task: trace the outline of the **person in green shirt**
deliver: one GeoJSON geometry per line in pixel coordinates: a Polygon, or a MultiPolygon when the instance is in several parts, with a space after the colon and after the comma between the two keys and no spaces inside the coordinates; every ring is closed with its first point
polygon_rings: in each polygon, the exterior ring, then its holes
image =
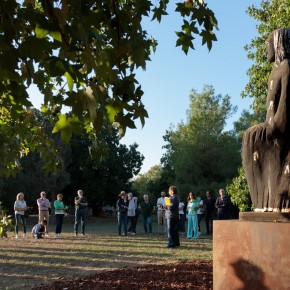
{"type": "Polygon", "coordinates": [[[63,195],[62,194],[58,194],[57,196],[57,200],[54,201],[55,216],[56,226],[55,232],[56,236],[54,237],[59,238],[62,230],[63,219],[65,214],[65,206],[62,200],[63,199],[63,195]]]}
{"type": "Polygon", "coordinates": [[[78,196],[76,197],[75,198],[75,215],[74,234],[76,238],[78,234],[78,226],[81,220],[81,229],[83,237],[85,234],[85,227],[88,209],[88,204],[87,199],[83,196],[83,192],[82,190],[78,190],[77,192],[78,196]]]}
{"type": "Polygon", "coordinates": [[[145,201],[140,204],[142,217],[143,217],[143,225],[145,233],[151,235],[152,233],[152,218],[153,204],[149,202],[149,198],[147,194],[146,193],[143,197],[144,200],[145,201]],[[148,224],[148,228],[147,226],[148,224]]]}

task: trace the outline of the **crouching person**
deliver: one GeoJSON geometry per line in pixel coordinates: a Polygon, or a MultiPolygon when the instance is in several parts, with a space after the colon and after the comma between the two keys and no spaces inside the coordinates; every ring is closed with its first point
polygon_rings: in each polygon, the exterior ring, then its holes
{"type": "Polygon", "coordinates": [[[32,229],[32,236],[37,239],[42,238],[44,236],[46,229],[47,224],[47,220],[44,220],[34,226],[32,229]]]}

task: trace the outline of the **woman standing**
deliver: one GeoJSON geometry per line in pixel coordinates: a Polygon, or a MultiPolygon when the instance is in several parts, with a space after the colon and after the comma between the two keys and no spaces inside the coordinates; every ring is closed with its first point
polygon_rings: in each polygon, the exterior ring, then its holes
{"type": "Polygon", "coordinates": [[[128,193],[128,198],[129,202],[127,216],[128,214],[128,226],[130,222],[130,226],[128,229],[128,233],[130,233],[133,235],[137,234],[136,233],[136,212],[137,204],[133,198],[133,194],[132,193],[128,193]]]}
{"type": "Polygon", "coordinates": [[[187,215],[188,221],[187,238],[189,239],[194,238],[192,239],[196,239],[199,237],[198,228],[198,221],[197,214],[199,202],[194,193],[192,192],[190,192],[187,199],[188,204],[187,205],[187,215]]]}
{"type": "Polygon", "coordinates": [[[15,238],[18,238],[18,234],[19,226],[18,227],[19,220],[22,224],[23,228],[23,237],[26,237],[26,221],[25,212],[28,208],[27,207],[26,202],[24,199],[24,193],[21,192],[17,194],[15,204],[14,202],[15,220],[15,234],[16,232],[15,238]]]}
{"type": "Polygon", "coordinates": [[[172,248],[179,247],[180,245],[179,234],[178,230],[179,216],[179,202],[178,191],[177,187],[173,186],[170,186],[169,189],[170,201],[170,205],[166,205],[165,215],[165,219],[167,228],[168,242],[167,248],[172,248]]]}
{"type": "Polygon", "coordinates": [[[63,195],[62,194],[58,194],[57,196],[57,200],[54,201],[55,215],[56,227],[55,232],[56,236],[54,237],[59,238],[62,230],[63,219],[65,214],[65,206],[62,200],[63,199],[63,195]]]}

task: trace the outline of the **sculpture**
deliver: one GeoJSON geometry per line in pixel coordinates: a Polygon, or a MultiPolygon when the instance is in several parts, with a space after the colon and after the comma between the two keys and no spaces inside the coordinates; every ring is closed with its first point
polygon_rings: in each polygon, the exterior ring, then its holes
{"type": "Polygon", "coordinates": [[[271,33],[267,39],[266,44],[267,60],[274,63],[274,65],[268,81],[267,108],[266,121],[247,129],[243,136],[242,155],[243,163],[252,201],[254,207],[254,211],[290,212],[289,202],[290,186],[290,29],[277,29],[271,33]]]}

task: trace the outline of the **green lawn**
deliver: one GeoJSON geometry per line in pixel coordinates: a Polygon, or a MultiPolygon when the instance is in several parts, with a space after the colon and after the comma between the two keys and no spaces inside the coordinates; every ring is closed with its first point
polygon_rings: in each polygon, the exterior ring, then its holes
{"type": "MultiPolygon", "coordinates": [[[[116,217],[108,218],[97,218],[91,219],[87,225],[86,236],[82,237],[74,238],[72,218],[67,218],[63,230],[62,238],[56,240],[53,235],[54,225],[51,218],[50,231],[50,236],[47,238],[36,240],[29,235],[25,239],[20,235],[19,239],[14,239],[14,234],[10,233],[8,239],[4,239],[0,240],[0,276],[1,281],[0,289],[17,289],[24,287],[27,289],[38,282],[47,283],[63,278],[75,278],[79,276],[91,274],[97,271],[109,270],[124,267],[131,267],[143,265],[171,263],[181,261],[204,260],[212,260],[212,236],[201,235],[199,240],[189,240],[181,236],[181,247],[176,249],[166,249],[167,239],[160,228],[159,233],[154,215],[153,224],[153,234],[150,236],[143,234],[142,219],[138,220],[137,233],[135,236],[117,237],[117,224],[116,217]]],[[[30,231],[34,222],[34,218],[30,217],[28,229],[30,231]]],[[[201,230],[205,230],[204,223],[201,230]]]]}

